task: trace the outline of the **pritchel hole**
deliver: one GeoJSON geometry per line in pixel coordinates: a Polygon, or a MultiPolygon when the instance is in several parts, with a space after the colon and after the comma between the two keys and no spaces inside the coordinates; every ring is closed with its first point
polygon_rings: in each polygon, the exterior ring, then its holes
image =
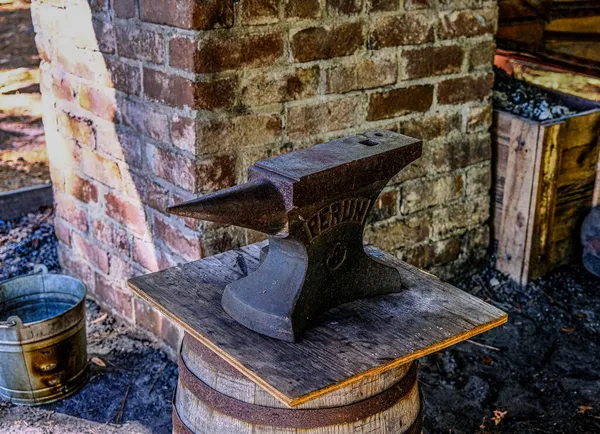
{"type": "Polygon", "coordinates": [[[361,141],[358,143],[368,146],[375,146],[379,144],[379,143],[372,140],[367,140],[369,139],[361,141]]]}

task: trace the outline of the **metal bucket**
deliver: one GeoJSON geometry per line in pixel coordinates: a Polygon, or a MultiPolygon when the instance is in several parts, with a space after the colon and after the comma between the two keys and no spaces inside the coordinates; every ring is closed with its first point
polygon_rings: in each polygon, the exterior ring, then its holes
{"type": "Polygon", "coordinates": [[[87,363],[85,309],[86,286],[80,281],[66,275],[48,274],[44,267],[42,273],[16,278],[0,283],[0,395],[14,403],[29,405],[37,405],[51,403],[66,397],[78,391],[87,381],[87,363]]]}

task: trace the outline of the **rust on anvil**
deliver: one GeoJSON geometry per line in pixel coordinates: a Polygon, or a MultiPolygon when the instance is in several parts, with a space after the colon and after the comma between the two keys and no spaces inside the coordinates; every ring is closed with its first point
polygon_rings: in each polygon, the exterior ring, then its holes
{"type": "Polygon", "coordinates": [[[253,229],[270,235],[268,251],[257,271],[228,285],[223,293],[222,306],[235,320],[256,332],[282,340],[294,341],[317,314],[354,299],[401,291],[397,271],[365,253],[363,246],[363,233],[366,217],[382,189],[394,175],[421,155],[420,140],[381,130],[339,139],[257,162],[249,168],[249,179],[247,183],[206,195],[198,199],[172,207],[168,211],[174,214],[253,229]]]}

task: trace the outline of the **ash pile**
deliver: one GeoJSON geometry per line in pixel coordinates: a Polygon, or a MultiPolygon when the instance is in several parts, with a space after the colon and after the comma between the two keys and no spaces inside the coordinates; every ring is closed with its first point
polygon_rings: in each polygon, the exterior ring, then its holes
{"type": "Polygon", "coordinates": [[[495,80],[492,99],[494,108],[500,110],[512,113],[512,114],[532,120],[542,122],[561,118],[574,115],[578,113],[578,111],[566,105],[554,95],[547,91],[541,88],[516,79],[500,68],[494,67],[495,76],[495,80]]]}

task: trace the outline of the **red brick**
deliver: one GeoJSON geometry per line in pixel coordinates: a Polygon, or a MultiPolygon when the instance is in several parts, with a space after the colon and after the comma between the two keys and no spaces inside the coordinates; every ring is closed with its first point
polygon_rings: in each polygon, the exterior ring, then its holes
{"type": "Polygon", "coordinates": [[[133,301],[135,313],[135,324],[149,331],[155,335],[160,336],[161,314],[142,300],[134,296],[133,301]]]}
{"type": "Polygon", "coordinates": [[[172,223],[166,222],[160,218],[155,216],[153,224],[154,238],[162,241],[176,254],[188,260],[195,260],[201,258],[201,244],[199,235],[187,235],[182,231],[172,226],[172,223]]]}
{"type": "Polygon", "coordinates": [[[86,259],[78,255],[73,254],[74,251],[62,244],[57,245],[57,251],[60,264],[64,270],[68,270],[71,275],[81,280],[86,284],[88,291],[93,293],[95,288],[94,273],[86,259]]]}
{"type": "Polygon", "coordinates": [[[268,73],[261,71],[254,74],[246,74],[244,78],[241,94],[242,103],[249,106],[258,106],[278,102],[289,101],[299,99],[306,99],[317,95],[319,83],[319,67],[314,67],[310,68],[297,68],[290,70],[279,71],[268,73]]]}
{"type": "Polygon", "coordinates": [[[470,49],[469,62],[469,66],[470,70],[474,70],[478,68],[488,68],[493,65],[495,53],[495,45],[494,41],[485,41],[474,46],[470,49]]]}
{"type": "Polygon", "coordinates": [[[236,180],[236,160],[234,156],[230,155],[224,155],[220,156],[213,156],[203,159],[197,165],[197,191],[208,192],[229,187],[234,185],[236,180]]]}
{"type": "Polygon", "coordinates": [[[136,15],[136,11],[135,0],[113,0],[113,6],[115,13],[116,17],[121,18],[132,18],[136,15]]]}
{"type": "Polygon", "coordinates": [[[433,102],[433,85],[423,85],[421,86],[412,86],[408,88],[396,89],[384,92],[375,93],[370,96],[367,120],[371,121],[385,119],[405,115],[410,113],[427,111],[431,106],[433,102]]]}
{"type": "Polygon", "coordinates": [[[406,13],[399,16],[387,16],[379,19],[374,22],[371,39],[371,45],[373,49],[378,49],[392,46],[413,45],[434,42],[434,20],[427,15],[414,13],[406,13]]]}
{"type": "MultiPolygon", "coordinates": [[[[90,9],[96,12],[102,12],[107,10],[108,4],[108,0],[90,0],[90,9]]],[[[66,2],[61,1],[57,2],[62,6],[65,6],[66,4],[66,2]],[[61,3],[65,3],[64,5],[61,3]]]]}
{"type": "Polygon", "coordinates": [[[164,61],[165,51],[164,46],[165,42],[162,34],[132,26],[125,27],[117,27],[116,31],[118,52],[120,56],[132,59],[147,61],[161,65],[164,61]]]}
{"type": "Polygon", "coordinates": [[[93,19],[92,22],[92,28],[89,34],[90,41],[85,44],[84,48],[95,50],[97,48],[100,52],[108,54],[115,54],[116,50],[116,34],[115,29],[110,22],[93,19]]]}
{"type": "Polygon", "coordinates": [[[184,29],[205,30],[217,28],[227,28],[232,26],[234,21],[233,0],[205,0],[200,2],[196,0],[179,0],[175,2],[164,0],[140,0],[140,14],[143,21],[167,25],[184,29]]]}
{"type": "Polygon", "coordinates": [[[66,188],[66,192],[81,201],[86,203],[91,202],[98,202],[98,190],[96,185],[92,182],[88,180],[82,178],[73,173],[69,173],[67,177],[66,188]]]}
{"type": "Polygon", "coordinates": [[[144,69],[144,93],[148,98],[173,106],[182,107],[187,106],[193,109],[214,109],[231,108],[235,102],[235,91],[237,82],[235,78],[216,79],[206,82],[193,82],[187,79],[177,76],[170,75],[156,70],[144,69]]]}
{"type": "Polygon", "coordinates": [[[169,40],[169,51],[170,65],[176,68],[184,69],[190,71],[194,71],[199,58],[198,43],[197,39],[176,35],[169,40]]]}
{"type": "Polygon", "coordinates": [[[91,120],[73,115],[59,110],[57,110],[56,119],[59,132],[64,136],[76,140],[79,144],[86,145],[90,147],[94,147],[95,136],[93,127],[93,123],[91,120]]]}
{"type": "Polygon", "coordinates": [[[94,219],[92,233],[95,239],[108,246],[129,256],[130,245],[129,236],[126,231],[108,220],[98,219],[94,219]]]}
{"type": "Polygon", "coordinates": [[[147,104],[137,103],[126,100],[122,100],[120,108],[120,114],[123,125],[131,128],[141,134],[149,137],[155,140],[166,143],[170,143],[170,138],[169,119],[166,114],[161,113],[151,110],[147,104]]]}
{"type": "Polygon", "coordinates": [[[111,58],[106,59],[107,68],[109,72],[112,84],[115,89],[133,95],[139,95],[141,88],[141,73],[139,65],[133,66],[111,58]]]}
{"type": "Polygon", "coordinates": [[[198,137],[199,150],[204,153],[212,153],[223,152],[244,146],[249,147],[255,145],[263,145],[274,142],[280,139],[282,128],[282,122],[279,114],[255,114],[212,121],[200,124],[197,131],[198,137]]]}
{"type": "Polygon", "coordinates": [[[396,57],[395,53],[387,53],[383,55],[379,54],[347,64],[336,65],[326,70],[326,93],[342,93],[354,90],[365,89],[384,86],[396,83],[398,74],[396,57]]]}
{"type": "Polygon", "coordinates": [[[126,162],[128,166],[142,168],[142,143],[137,135],[128,133],[117,133],[114,129],[114,125],[98,128],[97,149],[98,150],[119,160],[126,162]]]}
{"type": "Polygon", "coordinates": [[[402,134],[418,138],[424,140],[431,140],[440,137],[448,136],[452,131],[460,131],[461,125],[461,117],[459,113],[444,113],[438,115],[401,120],[398,127],[398,132],[402,134]]]}
{"type": "Polygon", "coordinates": [[[455,45],[453,46],[431,47],[407,51],[401,55],[406,59],[406,78],[417,78],[456,73],[461,71],[461,69],[465,53],[462,47],[455,45]]]}
{"type": "Polygon", "coordinates": [[[364,42],[363,27],[361,22],[347,23],[332,27],[314,27],[301,30],[292,36],[291,46],[294,59],[298,62],[303,62],[351,55],[363,48],[364,42]]]}
{"type": "Polygon", "coordinates": [[[439,104],[459,104],[482,99],[486,97],[490,94],[494,78],[493,73],[477,77],[472,76],[461,78],[446,80],[439,83],[437,95],[439,104]]]}
{"type": "Polygon", "coordinates": [[[109,269],[109,256],[108,252],[93,242],[95,241],[83,238],[79,233],[73,232],[71,236],[74,251],[82,257],[83,257],[93,265],[108,275],[109,269]]]}
{"type": "Polygon", "coordinates": [[[244,24],[255,25],[274,23],[278,21],[278,14],[279,16],[278,6],[279,0],[241,0],[240,5],[242,12],[242,20],[244,24]]]}
{"type": "Polygon", "coordinates": [[[359,109],[359,98],[347,98],[326,102],[322,102],[315,104],[291,107],[287,108],[287,128],[288,136],[292,139],[297,139],[314,134],[345,129],[358,123],[359,109]]]}
{"type": "Polygon", "coordinates": [[[78,102],[80,107],[98,116],[113,122],[116,115],[117,109],[117,105],[114,91],[104,88],[93,87],[80,83],[78,90],[78,102]]]}
{"type": "Polygon", "coordinates": [[[398,9],[400,3],[396,0],[367,0],[367,12],[371,12],[394,11],[398,9]]]}
{"type": "Polygon", "coordinates": [[[284,55],[284,42],[283,35],[279,32],[272,32],[263,34],[246,34],[236,35],[216,33],[200,43],[194,72],[201,73],[209,73],[235,69],[265,67],[273,64],[284,55]]]}
{"type": "Polygon", "coordinates": [[[169,191],[147,178],[148,173],[138,173],[134,171],[129,171],[130,178],[126,185],[126,193],[133,198],[139,199],[146,205],[159,211],[164,212],[168,204],[169,196],[169,191]]]}
{"type": "Polygon", "coordinates": [[[132,246],[132,257],[134,261],[138,263],[143,267],[151,272],[155,272],[159,270],[157,255],[157,249],[152,242],[142,240],[138,238],[134,238],[132,246]]]}
{"type": "Polygon", "coordinates": [[[82,149],[81,156],[82,171],[85,175],[102,183],[112,188],[121,189],[123,184],[120,170],[118,164],[115,162],[107,159],[90,150],[82,149]]]}
{"type": "Polygon", "coordinates": [[[321,9],[320,0],[286,0],[285,9],[285,16],[288,18],[306,19],[313,18],[319,18],[321,15],[321,9]]]}
{"type": "Polygon", "coordinates": [[[448,39],[462,37],[468,37],[479,36],[487,34],[494,34],[497,26],[497,14],[495,10],[488,9],[488,10],[471,11],[469,10],[457,11],[445,14],[441,18],[441,23],[439,32],[441,39],[448,39]]]}
{"type": "Polygon", "coordinates": [[[420,268],[428,268],[434,265],[438,265],[448,263],[454,261],[459,257],[461,250],[461,240],[459,236],[448,240],[441,241],[433,244],[423,244],[415,246],[411,246],[403,250],[402,259],[414,266],[420,268]]]}
{"type": "Polygon", "coordinates": [[[62,219],[55,216],[54,223],[55,233],[58,240],[67,246],[71,246],[70,237],[70,229],[67,223],[62,219]]]}
{"type": "Polygon", "coordinates": [[[117,282],[110,280],[103,276],[95,272],[95,288],[97,296],[105,303],[113,309],[120,315],[132,321],[133,317],[133,303],[131,295],[125,292],[119,287],[123,286],[117,282]]]}
{"type": "Polygon", "coordinates": [[[84,207],[72,197],[61,192],[55,192],[55,201],[56,215],[65,220],[78,229],[83,232],[87,232],[88,228],[87,213],[84,207]]]}
{"type": "Polygon", "coordinates": [[[71,102],[75,100],[77,85],[77,83],[67,74],[53,70],[51,73],[51,86],[52,92],[55,98],[71,102]]]}
{"type": "Polygon", "coordinates": [[[470,107],[468,112],[467,119],[467,132],[470,133],[484,130],[487,131],[492,124],[492,106],[488,104],[483,107],[470,107]]]}
{"type": "Polygon", "coordinates": [[[195,160],[179,154],[175,153],[173,149],[167,150],[148,145],[147,148],[147,156],[154,174],[165,180],[191,192],[195,191],[196,187],[196,169],[195,160]]]}
{"type": "Polygon", "coordinates": [[[171,136],[173,144],[179,148],[187,151],[191,153],[196,153],[196,130],[197,124],[195,120],[187,118],[179,117],[178,115],[174,115],[171,124],[171,136]]]}
{"type": "Polygon", "coordinates": [[[178,326],[172,322],[164,315],[161,318],[161,332],[160,336],[169,347],[174,348],[180,348],[183,337],[183,330],[178,326]]]}
{"type": "Polygon", "coordinates": [[[113,254],[110,258],[110,277],[115,280],[119,282],[125,282],[129,279],[134,276],[134,265],[128,260],[119,257],[113,254]]]}
{"type": "Polygon", "coordinates": [[[362,11],[363,0],[327,0],[327,8],[330,13],[344,15],[353,15],[358,14],[362,11]]]}
{"type": "Polygon", "coordinates": [[[105,196],[106,214],[108,216],[138,235],[145,236],[148,231],[142,203],[135,203],[120,196],[119,196],[112,192],[108,192],[105,196]]]}

